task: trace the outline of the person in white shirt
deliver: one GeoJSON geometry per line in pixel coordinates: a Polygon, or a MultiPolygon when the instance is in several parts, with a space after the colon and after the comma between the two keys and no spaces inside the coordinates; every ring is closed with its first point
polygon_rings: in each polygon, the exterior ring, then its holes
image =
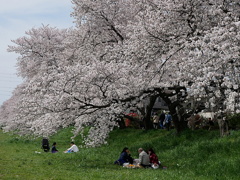
{"type": "Polygon", "coordinates": [[[68,153],[77,152],[79,151],[78,147],[76,146],[74,142],[71,142],[71,147],[69,148],[65,151],[64,152],[64,153],[68,153]]]}
{"type": "Polygon", "coordinates": [[[140,148],[138,149],[139,155],[139,160],[138,165],[139,165],[145,168],[148,167],[150,167],[150,160],[149,155],[142,149],[144,148],[140,148]]]}

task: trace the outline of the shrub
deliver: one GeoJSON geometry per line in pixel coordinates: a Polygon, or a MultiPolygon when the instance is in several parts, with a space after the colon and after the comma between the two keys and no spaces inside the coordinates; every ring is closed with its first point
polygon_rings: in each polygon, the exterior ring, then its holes
{"type": "Polygon", "coordinates": [[[229,123],[229,127],[232,129],[240,129],[240,113],[235,114],[231,115],[227,118],[229,123]]]}

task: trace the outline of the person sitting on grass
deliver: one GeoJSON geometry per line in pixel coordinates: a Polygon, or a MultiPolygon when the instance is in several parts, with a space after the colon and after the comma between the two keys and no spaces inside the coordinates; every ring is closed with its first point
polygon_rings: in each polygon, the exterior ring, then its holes
{"type": "Polygon", "coordinates": [[[64,152],[64,153],[68,153],[77,152],[79,151],[78,147],[76,146],[74,142],[71,142],[71,147],[69,148],[65,151],[64,152]]]}
{"type": "Polygon", "coordinates": [[[54,142],[52,146],[51,152],[54,153],[58,152],[58,150],[56,148],[56,142],[54,142]]]}
{"type": "Polygon", "coordinates": [[[125,163],[133,164],[133,158],[131,156],[129,149],[126,147],[124,148],[123,149],[118,160],[114,162],[114,164],[123,165],[125,163]]]}
{"type": "Polygon", "coordinates": [[[144,148],[139,148],[138,150],[139,154],[138,165],[142,167],[146,168],[150,167],[150,160],[149,155],[142,149],[144,148]]]}
{"type": "Polygon", "coordinates": [[[160,163],[158,159],[158,156],[157,156],[152,148],[151,147],[148,151],[149,156],[150,160],[151,167],[154,169],[160,168],[159,167],[160,163]]]}
{"type": "Polygon", "coordinates": [[[50,149],[49,144],[48,138],[44,137],[42,140],[42,148],[44,151],[45,152],[49,152],[50,149]]]}

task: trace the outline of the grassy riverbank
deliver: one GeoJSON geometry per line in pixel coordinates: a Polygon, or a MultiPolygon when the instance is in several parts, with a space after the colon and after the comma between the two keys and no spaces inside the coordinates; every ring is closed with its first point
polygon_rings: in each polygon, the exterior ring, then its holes
{"type": "MultiPolygon", "coordinates": [[[[52,179],[57,180],[78,179],[82,180],[105,179],[121,180],[136,179],[144,180],[163,179],[179,179],[184,180],[191,179],[239,179],[240,175],[240,132],[236,131],[232,131],[230,136],[219,138],[219,131],[207,131],[203,130],[183,132],[181,136],[176,136],[173,130],[169,132],[162,130],[152,130],[148,131],[132,129],[120,130],[116,130],[109,135],[108,144],[97,148],[80,148],[80,152],[73,154],[64,154],[63,151],[68,148],[71,135],[71,128],[59,131],[56,135],[50,137],[50,143],[56,141],[58,145],[57,147],[60,152],[55,154],[45,153],[40,149],[41,145],[41,139],[29,140],[20,138],[10,134],[0,132],[0,179],[7,180],[21,179],[28,180],[40,179],[45,180],[52,179]],[[128,169],[112,164],[118,158],[120,151],[126,146],[129,148],[134,158],[138,158],[137,149],[140,147],[146,148],[153,147],[163,165],[168,167],[166,170],[160,169],[155,170],[151,169],[128,169]],[[40,152],[42,153],[35,153],[35,151],[40,152]]],[[[80,139],[76,139],[76,145],[81,144],[80,139]]]]}

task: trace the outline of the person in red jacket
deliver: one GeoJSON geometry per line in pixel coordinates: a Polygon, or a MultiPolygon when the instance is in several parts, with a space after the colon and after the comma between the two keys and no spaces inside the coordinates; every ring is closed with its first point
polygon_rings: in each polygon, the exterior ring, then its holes
{"type": "Polygon", "coordinates": [[[155,169],[159,168],[160,162],[158,159],[158,156],[157,156],[152,148],[151,147],[148,151],[149,156],[150,160],[151,167],[155,169]]]}

